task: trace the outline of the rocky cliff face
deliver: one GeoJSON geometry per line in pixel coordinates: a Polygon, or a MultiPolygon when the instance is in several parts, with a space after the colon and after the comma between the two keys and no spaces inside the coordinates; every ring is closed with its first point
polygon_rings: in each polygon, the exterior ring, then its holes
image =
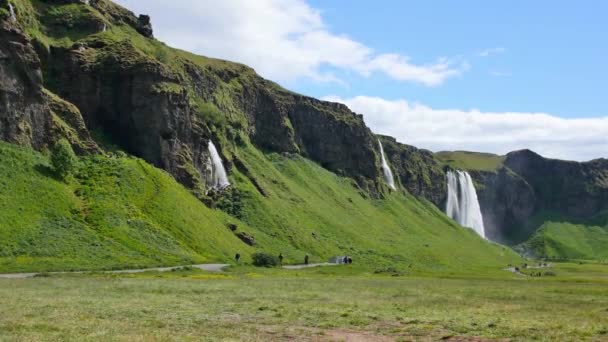
{"type": "Polygon", "coordinates": [[[397,142],[395,138],[384,136],[378,136],[382,142],[386,156],[398,182],[411,193],[427,199],[440,208],[444,208],[447,191],[446,175],[442,164],[435,156],[432,152],[397,142]]]}
{"type": "Polygon", "coordinates": [[[234,165],[246,167],[234,154],[233,146],[250,141],[261,149],[273,152],[300,153],[336,173],[355,179],[364,190],[374,196],[378,194],[379,162],[372,133],[363,121],[362,116],[352,112],[344,105],[325,102],[289,92],[257,76],[253,70],[242,65],[196,56],[172,49],[153,39],[150,18],[144,15],[137,17],[127,10],[106,0],[79,1],[65,0],[34,2],[18,0],[19,18],[15,24],[3,19],[0,80],[3,97],[1,139],[40,149],[54,142],[58,135],[68,136],[73,145],[82,153],[93,151],[97,148],[89,133],[108,137],[111,143],[168,171],[184,184],[200,194],[205,193],[210,170],[207,148],[210,139],[215,140],[229,169],[234,165]]]}
{"type": "Polygon", "coordinates": [[[487,237],[493,241],[507,244],[511,244],[520,239],[524,239],[532,233],[529,229],[535,229],[527,227],[527,223],[537,210],[537,199],[534,190],[525,179],[504,167],[495,172],[479,171],[470,171],[471,176],[475,180],[487,237]]]}
{"type": "Polygon", "coordinates": [[[0,22],[0,139],[7,141],[40,149],[48,145],[51,122],[50,111],[44,96],[42,85],[42,73],[39,59],[27,37],[8,20],[0,22]]]}
{"type": "Polygon", "coordinates": [[[583,163],[548,159],[528,150],[507,153],[503,166],[495,172],[476,171],[471,173],[476,182],[486,229],[490,238],[503,243],[516,244],[527,240],[547,218],[586,220],[608,210],[608,160],[600,159],[583,163]]]}

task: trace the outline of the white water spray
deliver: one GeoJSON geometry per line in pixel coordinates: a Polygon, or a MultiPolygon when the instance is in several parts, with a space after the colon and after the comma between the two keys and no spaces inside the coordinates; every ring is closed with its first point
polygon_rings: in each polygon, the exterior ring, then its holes
{"type": "Polygon", "coordinates": [[[485,230],[483,220],[477,195],[473,182],[469,174],[463,171],[455,171],[457,172],[448,171],[447,176],[448,190],[446,208],[446,214],[460,224],[460,225],[474,229],[481,237],[485,238],[485,230]]]}
{"type": "Polygon", "coordinates": [[[8,3],[10,15],[10,21],[12,22],[16,22],[17,20],[17,18],[14,9],[13,5],[10,2],[8,3]]]}
{"type": "Polygon", "coordinates": [[[212,184],[211,186],[213,189],[220,190],[230,186],[227,176],[226,171],[223,165],[222,160],[215,146],[211,140],[209,140],[208,150],[210,154],[212,164],[212,184]]]}
{"type": "Polygon", "coordinates": [[[392,190],[396,190],[393,174],[387,162],[383,148],[382,144],[380,140],[378,140],[379,145],[380,147],[382,166],[383,171],[385,180],[387,184],[392,190]]]}

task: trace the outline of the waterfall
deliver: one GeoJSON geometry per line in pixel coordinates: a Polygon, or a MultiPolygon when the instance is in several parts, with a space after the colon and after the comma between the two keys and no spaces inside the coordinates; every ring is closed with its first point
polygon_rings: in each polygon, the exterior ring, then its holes
{"type": "Polygon", "coordinates": [[[227,176],[226,171],[223,165],[222,160],[215,146],[211,140],[209,142],[208,149],[211,158],[212,174],[212,181],[211,188],[218,190],[220,190],[230,186],[227,176]]]}
{"type": "Polygon", "coordinates": [[[382,166],[383,171],[385,180],[387,184],[392,190],[396,190],[393,174],[387,161],[385,155],[381,141],[378,138],[378,142],[380,147],[382,166]]]}
{"type": "Polygon", "coordinates": [[[446,214],[460,224],[460,225],[474,229],[479,235],[485,238],[485,230],[483,220],[477,195],[473,182],[469,173],[462,171],[448,171],[447,176],[448,187],[446,209],[446,214]]]}
{"type": "Polygon", "coordinates": [[[17,20],[17,18],[14,9],[13,5],[10,2],[8,3],[10,15],[10,21],[12,22],[16,22],[17,20]]]}

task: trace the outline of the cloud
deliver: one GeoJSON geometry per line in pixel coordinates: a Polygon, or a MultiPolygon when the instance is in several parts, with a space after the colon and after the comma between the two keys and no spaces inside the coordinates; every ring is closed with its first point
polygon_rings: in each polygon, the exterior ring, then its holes
{"type": "Polygon", "coordinates": [[[378,53],[371,48],[345,35],[333,33],[325,23],[320,11],[312,7],[303,0],[180,0],[173,1],[158,0],[117,0],[124,6],[136,11],[143,11],[151,15],[157,37],[173,46],[205,55],[244,63],[253,67],[263,76],[278,81],[293,81],[303,78],[324,82],[340,81],[338,77],[328,70],[350,71],[366,77],[375,74],[382,74],[396,80],[413,82],[428,86],[441,85],[448,79],[459,75],[467,69],[465,64],[458,64],[442,58],[428,64],[416,64],[407,56],[391,53],[378,53]]]}
{"type": "Polygon", "coordinates": [[[506,53],[507,49],[502,47],[498,47],[494,48],[491,48],[485,49],[479,52],[478,55],[478,56],[483,57],[488,57],[500,54],[506,53]]]}
{"type": "Polygon", "coordinates": [[[575,160],[588,160],[608,156],[608,117],[567,119],[544,113],[492,112],[482,112],[478,110],[436,109],[417,103],[411,103],[405,100],[388,100],[376,97],[361,96],[345,99],[329,95],[325,100],[347,104],[352,110],[364,115],[366,122],[375,132],[396,137],[401,142],[436,151],[445,150],[466,150],[504,154],[510,151],[528,148],[548,157],[575,160]]]}

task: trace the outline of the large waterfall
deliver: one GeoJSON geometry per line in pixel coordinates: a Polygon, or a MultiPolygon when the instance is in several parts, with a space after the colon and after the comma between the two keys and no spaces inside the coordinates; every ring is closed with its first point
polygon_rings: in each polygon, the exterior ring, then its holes
{"type": "Polygon", "coordinates": [[[379,145],[380,147],[382,166],[383,171],[385,180],[387,184],[390,188],[394,190],[396,189],[393,174],[387,161],[385,155],[383,148],[383,146],[380,140],[378,140],[379,145]]]}
{"type": "Polygon", "coordinates": [[[461,171],[448,171],[447,176],[448,190],[446,208],[446,214],[457,222],[462,226],[472,228],[481,236],[485,238],[485,230],[483,220],[477,195],[471,176],[467,172],[461,171]]]}
{"type": "Polygon", "coordinates": [[[15,22],[17,21],[17,18],[14,9],[13,5],[10,2],[8,3],[10,15],[10,21],[15,22]]]}
{"type": "Polygon", "coordinates": [[[218,190],[224,189],[230,185],[227,176],[226,171],[223,165],[222,160],[215,146],[211,140],[209,141],[208,150],[211,156],[212,176],[212,181],[211,188],[218,190]]]}

